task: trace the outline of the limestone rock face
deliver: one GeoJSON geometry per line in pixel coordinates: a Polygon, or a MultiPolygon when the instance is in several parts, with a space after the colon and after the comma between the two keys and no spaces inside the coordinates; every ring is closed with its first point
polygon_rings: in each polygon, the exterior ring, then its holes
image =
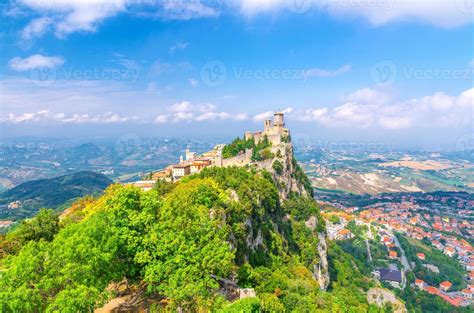
{"type": "Polygon", "coordinates": [[[405,305],[399,300],[393,292],[387,289],[379,288],[371,288],[367,293],[367,299],[370,304],[374,304],[381,307],[388,303],[391,303],[395,313],[403,313],[407,312],[405,305]]]}
{"type": "Polygon", "coordinates": [[[318,282],[321,290],[326,290],[329,284],[330,280],[328,266],[327,253],[327,249],[326,236],[322,233],[318,233],[318,240],[319,240],[317,249],[320,256],[320,260],[319,260],[318,264],[314,265],[314,269],[313,273],[314,277],[318,282]]]}
{"type": "Polygon", "coordinates": [[[272,146],[271,148],[274,158],[258,162],[253,163],[257,168],[266,170],[271,173],[275,181],[278,182],[278,189],[281,201],[282,200],[288,199],[291,192],[293,192],[304,197],[308,197],[308,194],[302,184],[298,182],[294,175],[296,170],[295,165],[296,162],[293,159],[293,147],[292,143],[281,142],[281,143],[272,146]],[[279,174],[275,168],[274,163],[279,162],[282,166],[282,170],[279,174]]]}

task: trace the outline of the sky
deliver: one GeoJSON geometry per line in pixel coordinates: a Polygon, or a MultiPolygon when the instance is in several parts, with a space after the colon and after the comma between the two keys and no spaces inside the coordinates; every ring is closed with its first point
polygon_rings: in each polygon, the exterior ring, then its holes
{"type": "Polygon", "coordinates": [[[468,142],[474,146],[474,0],[140,0],[5,0],[0,7],[0,135],[4,138],[16,136],[50,136],[73,137],[140,135],[145,136],[214,137],[239,135],[246,129],[257,130],[273,112],[282,111],[293,134],[311,143],[346,141],[380,142],[418,146],[455,148],[468,142]]]}

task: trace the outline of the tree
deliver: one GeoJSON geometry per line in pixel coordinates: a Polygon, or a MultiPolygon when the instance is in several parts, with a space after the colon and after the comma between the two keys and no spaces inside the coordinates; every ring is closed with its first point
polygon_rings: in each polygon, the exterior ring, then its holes
{"type": "Polygon", "coordinates": [[[57,213],[50,209],[41,209],[37,215],[33,218],[29,220],[22,221],[20,225],[6,236],[9,241],[18,241],[20,246],[25,244],[30,241],[38,241],[42,239],[48,241],[52,241],[54,237],[59,230],[59,218],[57,213]]]}
{"type": "Polygon", "coordinates": [[[273,170],[279,175],[281,175],[283,171],[283,166],[280,161],[276,160],[275,160],[272,165],[273,170]]]}
{"type": "Polygon", "coordinates": [[[196,179],[178,185],[166,198],[162,207],[158,213],[157,222],[152,227],[149,233],[145,235],[143,249],[137,253],[136,261],[144,265],[143,273],[144,281],[149,284],[149,290],[157,292],[171,299],[176,305],[191,307],[199,297],[209,297],[213,289],[217,289],[219,285],[214,277],[224,277],[229,273],[234,255],[229,245],[226,241],[229,229],[225,223],[223,207],[225,203],[226,195],[212,179],[196,179]]]}

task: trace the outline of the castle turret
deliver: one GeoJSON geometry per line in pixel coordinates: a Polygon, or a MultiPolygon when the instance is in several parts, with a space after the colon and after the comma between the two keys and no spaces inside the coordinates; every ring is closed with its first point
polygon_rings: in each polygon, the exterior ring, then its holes
{"type": "Polygon", "coordinates": [[[269,119],[264,121],[264,134],[269,134],[271,132],[272,128],[272,121],[269,119]]]}
{"type": "Polygon", "coordinates": [[[278,134],[283,134],[284,130],[285,123],[284,122],[284,113],[278,112],[276,113],[274,113],[274,131],[278,134]]]}

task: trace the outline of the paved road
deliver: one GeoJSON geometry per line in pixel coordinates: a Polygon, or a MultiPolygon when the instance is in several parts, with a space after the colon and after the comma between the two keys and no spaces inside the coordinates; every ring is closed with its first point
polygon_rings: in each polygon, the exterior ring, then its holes
{"type": "Polygon", "coordinates": [[[370,247],[367,237],[365,240],[366,248],[367,248],[368,258],[371,263],[372,261],[372,259],[370,247]]]}
{"type": "Polygon", "coordinates": [[[405,252],[402,247],[396,236],[392,233],[391,234],[392,238],[393,237],[395,245],[400,249],[401,253],[401,262],[403,266],[405,271],[407,271],[411,269],[410,263],[408,261],[406,257],[405,252]]]}

